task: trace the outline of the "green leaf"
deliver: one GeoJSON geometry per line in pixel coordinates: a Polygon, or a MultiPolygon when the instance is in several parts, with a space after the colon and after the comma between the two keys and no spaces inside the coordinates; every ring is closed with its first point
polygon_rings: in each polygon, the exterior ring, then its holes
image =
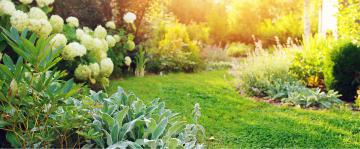
{"type": "Polygon", "coordinates": [[[136,123],[138,121],[144,117],[142,116],[138,117],[139,118],[132,120],[134,121],[127,122],[129,123],[124,124],[120,131],[119,136],[119,140],[123,140],[126,138],[124,138],[126,134],[132,130],[136,123]]]}
{"type": "Polygon", "coordinates": [[[173,135],[178,133],[186,124],[184,121],[179,121],[175,123],[167,130],[166,136],[170,136],[169,137],[173,136],[173,135]]]}
{"type": "Polygon", "coordinates": [[[32,42],[23,37],[21,37],[21,41],[22,41],[24,45],[24,49],[25,49],[30,52],[37,52],[38,50],[33,44],[32,42]]]}
{"type": "Polygon", "coordinates": [[[112,145],[107,148],[108,149],[124,149],[128,148],[135,149],[142,149],[142,147],[138,144],[133,142],[127,141],[120,141],[122,142],[117,142],[117,143],[112,145]]]}
{"type": "Polygon", "coordinates": [[[101,116],[102,120],[104,120],[109,127],[110,127],[114,126],[115,122],[115,121],[110,115],[106,113],[102,113],[101,116]]]}
{"type": "Polygon", "coordinates": [[[1,72],[7,76],[9,78],[13,78],[13,73],[12,75],[11,71],[8,69],[9,68],[4,65],[0,64],[0,72],[1,72]]]}
{"type": "Polygon", "coordinates": [[[173,148],[177,148],[179,145],[180,140],[175,138],[171,138],[167,140],[166,144],[168,148],[172,149],[173,148]]]}
{"type": "Polygon", "coordinates": [[[157,145],[156,142],[156,140],[141,139],[138,139],[134,142],[145,147],[148,147],[152,149],[155,149],[157,145]]]}
{"type": "Polygon", "coordinates": [[[17,138],[15,134],[12,132],[7,132],[6,135],[6,140],[10,143],[12,147],[16,148],[20,148],[21,147],[21,143],[20,142],[17,138]]]}
{"type": "Polygon", "coordinates": [[[9,123],[1,119],[0,120],[0,128],[4,128],[5,126],[9,125],[9,123]]]}
{"type": "Polygon", "coordinates": [[[14,68],[14,63],[11,58],[7,55],[4,55],[3,59],[3,63],[12,71],[16,68],[14,68]]]}
{"type": "Polygon", "coordinates": [[[122,123],[125,117],[128,113],[129,109],[129,107],[125,106],[127,107],[123,107],[125,108],[123,109],[119,112],[118,112],[116,116],[116,120],[120,127],[122,127],[122,123]]]}
{"type": "Polygon", "coordinates": [[[106,136],[107,142],[108,147],[109,146],[113,144],[112,138],[110,134],[105,130],[103,129],[104,132],[106,136]]]}
{"type": "Polygon", "coordinates": [[[152,134],[152,140],[157,140],[163,133],[168,123],[168,119],[166,118],[162,120],[159,124],[155,130],[152,134]]]}
{"type": "Polygon", "coordinates": [[[118,129],[120,129],[118,124],[113,125],[115,126],[110,127],[110,131],[112,140],[114,142],[116,142],[121,141],[117,138],[119,137],[118,134],[120,130],[118,129]]]}

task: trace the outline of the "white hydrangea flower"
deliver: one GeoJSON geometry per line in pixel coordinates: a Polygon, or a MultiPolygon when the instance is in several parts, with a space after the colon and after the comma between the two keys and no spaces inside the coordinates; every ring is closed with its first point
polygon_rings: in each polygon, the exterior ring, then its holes
{"type": "Polygon", "coordinates": [[[96,51],[102,51],[103,49],[103,44],[102,40],[97,38],[93,38],[93,44],[92,42],[93,50],[96,51]]]}
{"type": "Polygon", "coordinates": [[[134,22],[136,19],[136,15],[134,13],[130,12],[126,13],[123,17],[124,21],[127,23],[134,23],[134,22]]]}
{"type": "Polygon", "coordinates": [[[113,71],[114,67],[114,65],[111,59],[110,58],[106,58],[102,60],[101,60],[100,64],[100,68],[101,72],[100,70],[101,75],[105,77],[109,77],[113,71]]]}
{"type": "Polygon", "coordinates": [[[39,20],[35,19],[29,19],[29,23],[28,27],[30,31],[32,31],[36,33],[37,31],[38,33],[41,27],[41,24],[39,20]]]}
{"type": "Polygon", "coordinates": [[[19,31],[21,32],[27,28],[29,23],[29,19],[27,14],[19,10],[18,10],[14,12],[11,17],[10,20],[11,25],[19,31]]]}
{"type": "Polygon", "coordinates": [[[6,15],[10,15],[14,12],[16,11],[15,5],[12,1],[6,0],[0,0],[0,16],[6,14],[6,15]]]}
{"type": "Polygon", "coordinates": [[[98,25],[94,31],[94,37],[101,39],[105,39],[107,35],[107,32],[105,28],[100,25],[98,25]]]}
{"type": "Polygon", "coordinates": [[[89,66],[91,70],[91,76],[94,78],[98,77],[100,73],[100,67],[98,63],[93,63],[89,65],[89,66]]]}
{"type": "Polygon", "coordinates": [[[26,5],[32,3],[34,1],[32,0],[19,0],[21,3],[26,5]]]}
{"type": "Polygon", "coordinates": [[[71,17],[73,16],[69,17],[66,19],[66,22],[72,27],[79,27],[79,20],[75,17],[71,17]]]}
{"type": "Polygon", "coordinates": [[[97,61],[98,62],[102,62],[100,61],[107,58],[107,52],[100,50],[96,51],[92,51],[93,56],[94,56],[97,61]]]}
{"type": "Polygon", "coordinates": [[[51,19],[49,20],[53,28],[53,32],[58,33],[62,32],[63,31],[64,21],[59,15],[53,15],[49,18],[51,19]]]}
{"type": "Polygon", "coordinates": [[[134,42],[130,40],[128,40],[127,42],[127,46],[128,50],[127,48],[128,51],[133,51],[134,50],[136,46],[134,42]]]}
{"type": "Polygon", "coordinates": [[[71,43],[66,46],[65,47],[62,53],[63,58],[66,60],[72,60],[76,57],[78,56],[81,57],[85,55],[87,51],[85,47],[77,42],[73,42],[71,43]]]}
{"type": "MultiPolygon", "coordinates": [[[[88,49],[86,50],[93,51],[95,49],[94,42],[94,38],[89,35],[85,33],[80,37],[79,41],[80,40],[82,45],[83,45],[88,49]]],[[[76,34],[77,34],[77,37],[81,35],[78,35],[79,34],[81,34],[77,32],[76,34]]]]}
{"type": "Polygon", "coordinates": [[[54,0],[36,0],[37,4],[39,7],[43,7],[48,6],[54,3],[54,0]]]}
{"type": "Polygon", "coordinates": [[[78,40],[81,40],[82,38],[83,35],[84,37],[85,33],[82,29],[78,28],[77,30],[76,28],[76,36],[78,40]]]}
{"type": "Polygon", "coordinates": [[[85,81],[89,79],[91,75],[92,72],[90,67],[89,66],[80,64],[75,70],[75,77],[79,80],[85,81]]]}
{"type": "Polygon", "coordinates": [[[48,17],[47,14],[41,9],[37,7],[32,7],[28,13],[30,19],[46,19],[47,21],[48,17]]]}
{"type": "Polygon", "coordinates": [[[116,25],[114,21],[108,21],[105,26],[110,29],[116,29],[116,25]]]}
{"type": "Polygon", "coordinates": [[[107,40],[103,39],[101,39],[101,44],[102,42],[101,46],[101,50],[107,52],[109,48],[109,44],[108,44],[107,40]]]}
{"type": "Polygon", "coordinates": [[[53,49],[55,49],[53,50],[63,47],[65,47],[67,43],[67,39],[65,35],[61,34],[57,34],[50,40],[50,44],[52,48],[53,49]]]}
{"type": "Polygon", "coordinates": [[[130,66],[132,62],[131,58],[128,56],[125,57],[125,62],[126,66],[130,66]]]}
{"type": "Polygon", "coordinates": [[[30,19],[29,24],[29,30],[32,31],[38,35],[38,36],[42,37],[46,37],[50,35],[52,31],[52,27],[49,21],[45,19],[30,19]]]}
{"type": "Polygon", "coordinates": [[[84,32],[88,34],[92,33],[94,31],[88,27],[83,27],[84,32]]]}
{"type": "Polygon", "coordinates": [[[121,41],[121,37],[118,35],[114,35],[114,37],[117,43],[121,41]]]}
{"type": "Polygon", "coordinates": [[[117,43],[115,38],[113,36],[109,35],[107,37],[106,35],[106,40],[108,44],[108,45],[110,48],[115,47],[116,43],[117,43]]]}

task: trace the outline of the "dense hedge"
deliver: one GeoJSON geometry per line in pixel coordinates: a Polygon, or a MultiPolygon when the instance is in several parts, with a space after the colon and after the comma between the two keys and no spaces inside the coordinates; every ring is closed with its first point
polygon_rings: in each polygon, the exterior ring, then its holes
{"type": "Polygon", "coordinates": [[[343,100],[349,101],[353,101],[354,100],[356,95],[356,91],[360,84],[359,82],[360,64],[360,48],[358,45],[351,43],[346,43],[336,49],[330,54],[333,65],[330,71],[331,76],[328,76],[332,79],[328,82],[328,86],[333,89],[339,91],[342,95],[343,100]]]}

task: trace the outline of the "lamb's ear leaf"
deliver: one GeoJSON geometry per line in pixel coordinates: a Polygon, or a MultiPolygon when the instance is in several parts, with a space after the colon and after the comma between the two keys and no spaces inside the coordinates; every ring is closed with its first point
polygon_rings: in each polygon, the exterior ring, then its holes
{"type": "Polygon", "coordinates": [[[152,134],[152,140],[156,140],[162,135],[165,130],[166,127],[168,123],[168,119],[166,118],[164,119],[160,122],[155,130],[152,134]]]}

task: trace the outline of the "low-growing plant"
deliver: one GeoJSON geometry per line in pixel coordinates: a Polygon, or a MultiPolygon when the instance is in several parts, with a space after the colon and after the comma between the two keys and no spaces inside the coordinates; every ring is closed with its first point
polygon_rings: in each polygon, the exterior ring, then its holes
{"type": "Polygon", "coordinates": [[[240,83],[240,87],[243,92],[250,95],[261,96],[266,96],[266,91],[278,80],[282,80],[286,82],[291,82],[294,78],[289,75],[289,70],[291,63],[292,58],[292,54],[290,50],[285,51],[281,51],[277,50],[272,53],[262,50],[258,50],[253,53],[247,57],[244,61],[240,62],[235,70],[236,70],[235,74],[238,79],[240,83]]]}
{"type": "Polygon", "coordinates": [[[190,148],[203,148],[202,144],[204,140],[199,140],[200,136],[204,137],[204,128],[196,122],[200,115],[198,103],[195,107],[194,114],[196,124],[186,124],[186,122],[180,120],[179,115],[165,108],[165,102],[160,102],[158,98],[152,102],[150,106],[147,106],[133,94],[126,94],[120,87],[116,93],[109,97],[105,94],[101,92],[92,92],[90,98],[96,102],[101,103],[100,107],[93,109],[93,116],[94,120],[92,124],[92,128],[86,132],[81,132],[86,139],[93,140],[85,146],[91,147],[112,148],[177,148],[181,147],[190,148]]]}
{"type": "Polygon", "coordinates": [[[231,62],[232,58],[227,55],[226,50],[221,47],[215,46],[207,46],[201,50],[201,58],[205,60],[207,62],[231,62]]]}
{"type": "Polygon", "coordinates": [[[145,70],[146,64],[148,60],[146,56],[146,54],[143,48],[144,47],[141,47],[138,52],[135,58],[136,67],[135,72],[135,76],[139,77],[143,77],[145,73],[145,70]]]}
{"type": "Polygon", "coordinates": [[[298,105],[304,108],[316,107],[323,108],[329,108],[333,106],[334,105],[342,103],[343,102],[339,99],[340,95],[335,91],[331,90],[326,93],[322,91],[318,88],[316,89],[311,89],[304,87],[300,87],[298,88],[293,88],[297,90],[294,90],[290,92],[289,91],[288,97],[281,100],[282,102],[289,103],[296,105],[298,105]]]}
{"type": "Polygon", "coordinates": [[[232,68],[233,64],[232,62],[208,62],[206,68],[206,70],[212,71],[213,70],[219,70],[228,69],[232,68]]]}
{"type": "Polygon", "coordinates": [[[252,52],[254,48],[248,45],[241,43],[233,43],[229,44],[226,48],[227,55],[231,57],[243,57],[247,55],[251,52],[252,52]]]}
{"type": "Polygon", "coordinates": [[[336,92],[332,90],[331,90],[326,93],[320,89],[319,88],[315,89],[307,88],[305,85],[298,81],[286,82],[279,80],[274,82],[270,88],[266,92],[269,98],[280,101],[283,103],[288,103],[293,105],[297,105],[303,108],[308,108],[312,107],[319,108],[330,108],[334,105],[342,103],[342,101],[337,97],[341,96],[336,92]]]}

